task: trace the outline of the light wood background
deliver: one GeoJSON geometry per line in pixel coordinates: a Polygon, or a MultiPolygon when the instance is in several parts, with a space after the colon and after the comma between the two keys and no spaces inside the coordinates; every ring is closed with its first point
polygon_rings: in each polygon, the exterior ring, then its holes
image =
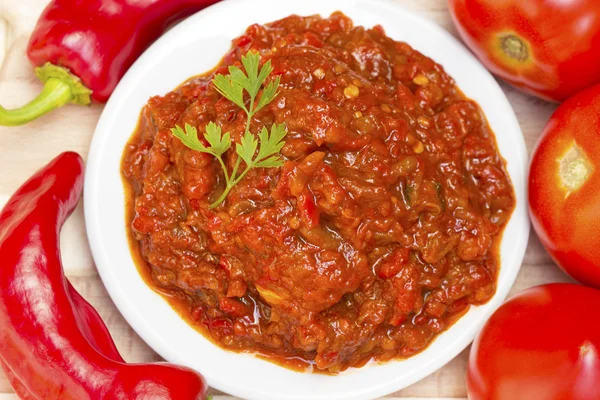
{"type": "MultiPolygon", "coordinates": [[[[62,151],[74,150],[86,157],[95,125],[103,107],[97,104],[90,107],[68,106],[26,126],[10,128],[0,127],[0,207],[18,186],[39,168],[62,151]]],[[[89,251],[84,226],[81,204],[62,232],[62,252],[66,273],[71,281],[84,297],[94,305],[106,322],[124,358],[131,362],[155,361],[160,359],[132,330],[117,311],[107,294],[99,278],[89,251]]],[[[38,16],[49,0],[0,0],[0,104],[8,108],[16,107],[25,103],[39,92],[40,87],[25,56],[27,40],[38,16]]],[[[423,380],[392,395],[403,400],[419,398],[466,398],[464,380],[468,351],[466,350],[440,370],[423,380]]],[[[532,232],[523,265],[512,293],[518,292],[528,287],[543,283],[570,280],[552,262],[532,232]]],[[[503,83],[503,88],[516,112],[530,150],[555,106],[522,94],[503,83]]],[[[446,0],[393,0],[401,5],[436,22],[456,35],[447,10],[446,0]]],[[[0,400],[7,400],[15,398],[7,381],[0,374],[0,400]]],[[[221,394],[213,389],[212,394],[221,394]]],[[[223,400],[232,398],[222,396],[223,400]]]]}

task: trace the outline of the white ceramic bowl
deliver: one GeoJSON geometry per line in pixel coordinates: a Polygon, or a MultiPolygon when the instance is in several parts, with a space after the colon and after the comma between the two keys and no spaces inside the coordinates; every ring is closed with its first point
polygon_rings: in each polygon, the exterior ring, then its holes
{"type": "Polygon", "coordinates": [[[239,397],[264,400],[309,399],[368,399],[394,392],[419,380],[443,366],[471,342],[479,328],[504,299],[512,285],[520,267],[528,239],[529,225],[526,209],[526,187],[525,183],[527,156],[524,140],[514,113],[496,81],[460,43],[440,27],[406,11],[388,0],[306,0],[300,1],[230,0],[211,7],[191,17],[168,32],[146,51],[123,78],[106,106],[98,124],[90,150],[85,181],[85,216],[92,253],[101,277],[112,299],[127,321],[144,340],[166,360],[191,367],[201,372],[212,387],[239,397]],[[480,104],[497,136],[497,141],[516,191],[517,205],[505,232],[501,247],[501,266],[496,294],[488,304],[472,309],[446,332],[442,334],[423,352],[407,360],[371,365],[335,376],[298,373],[246,354],[228,352],[215,346],[183,321],[161,296],[152,291],[141,279],[131,257],[126,237],[124,192],[120,176],[120,164],[123,148],[134,130],[142,108],[150,96],[167,93],[188,78],[213,68],[229,48],[231,39],[238,36],[252,23],[266,23],[293,14],[326,16],[338,9],[353,19],[355,24],[370,27],[380,23],[391,38],[404,41],[443,65],[466,95],[480,104]]]}

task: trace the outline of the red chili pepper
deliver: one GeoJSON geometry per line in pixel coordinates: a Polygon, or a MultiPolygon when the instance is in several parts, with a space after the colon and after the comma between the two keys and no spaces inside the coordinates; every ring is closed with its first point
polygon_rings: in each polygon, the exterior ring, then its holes
{"type": "Polygon", "coordinates": [[[36,74],[45,85],[40,95],[28,104],[18,109],[8,110],[0,107],[0,125],[14,126],[24,124],[68,103],[87,105],[93,99],[99,102],[106,102],[121,78],[139,55],[173,23],[219,1],[212,0],[53,0],[43,12],[32,34],[27,51],[30,60],[36,67],[36,74]]]}
{"type": "Polygon", "coordinates": [[[61,226],[77,204],[82,188],[83,161],[76,153],[63,153],[25,183],[11,198],[0,214],[0,335],[0,364],[21,399],[124,399],[197,400],[206,398],[206,384],[200,375],[189,369],[163,363],[155,364],[125,364],[117,351],[106,327],[96,312],[75,290],[65,278],[60,260],[59,235],[61,226]]]}
{"type": "MultiPolygon", "coordinates": [[[[115,361],[124,362],[115,345],[106,326],[95,309],[73,288],[71,284],[67,281],[68,292],[71,297],[73,309],[79,319],[79,325],[90,344],[105,356],[115,361]]],[[[0,365],[10,383],[18,397],[22,400],[35,400],[36,398],[18,378],[14,374],[10,368],[3,362],[0,355],[0,365]]]]}
{"type": "Polygon", "coordinates": [[[20,380],[18,380],[9,367],[0,359],[0,366],[10,384],[18,397],[22,400],[34,400],[35,398],[23,384],[20,380]]]}

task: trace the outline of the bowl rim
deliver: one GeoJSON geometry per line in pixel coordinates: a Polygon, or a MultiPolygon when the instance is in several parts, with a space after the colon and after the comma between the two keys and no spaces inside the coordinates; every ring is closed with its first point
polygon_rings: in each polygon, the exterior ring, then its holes
{"type": "MultiPolygon", "coordinates": [[[[107,228],[108,222],[118,218],[124,210],[124,196],[119,174],[120,193],[114,191],[114,156],[107,147],[114,130],[118,131],[119,113],[128,107],[128,101],[142,85],[149,72],[168,62],[164,56],[183,49],[197,38],[189,38],[189,33],[199,33],[198,26],[207,25],[216,31],[233,27],[218,23],[234,9],[241,14],[260,5],[276,7],[278,12],[291,10],[280,17],[294,13],[309,15],[301,11],[315,9],[317,13],[325,7],[322,0],[271,3],[267,0],[229,0],[209,7],[180,23],[155,42],[133,65],[118,85],[102,113],[92,140],[85,174],[84,203],[85,222],[92,254],[101,278],[112,300],[125,319],[145,342],[166,360],[199,369],[213,388],[241,397],[261,399],[363,399],[386,395],[416,382],[442,367],[468,346],[481,326],[506,297],[515,280],[525,253],[530,228],[526,205],[526,175],[528,160],[524,139],[515,114],[500,86],[471,53],[449,33],[437,25],[389,0],[328,0],[328,7],[339,9],[356,21],[350,10],[380,13],[387,35],[397,40],[388,30],[386,14],[390,13],[406,23],[414,23],[456,52],[458,61],[452,66],[466,68],[481,79],[487,93],[485,99],[464,92],[481,105],[496,136],[500,151],[504,158],[514,187],[517,203],[503,237],[501,247],[501,266],[496,293],[487,304],[473,308],[448,330],[437,336],[426,350],[407,360],[393,361],[352,370],[334,377],[293,372],[282,373],[283,368],[252,356],[222,350],[191,328],[171,308],[171,313],[197,335],[191,337],[184,327],[168,317],[168,321],[174,325],[172,332],[186,331],[187,339],[194,338],[209,355],[243,365],[238,368],[221,366],[221,360],[191,360],[191,355],[182,353],[178,343],[168,342],[162,335],[169,327],[149,323],[148,304],[156,307],[158,315],[167,311],[154,300],[158,295],[138,277],[149,293],[136,291],[143,299],[135,299],[130,292],[137,290],[139,282],[121,282],[122,273],[131,276],[127,260],[113,254],[119,232],[107,228]],[[230,373],[259,374],[259,381],[243,381],[230,373]],[[108,209],[112,196],[121,197],[122,211],[108,209]],[[279,385],[262,376],[270,374],[285,382],[270,391],[268,385],[279,385]],[[504,126],[503,137],[498,136],[497,126],[504,126]],[[394,377],[394,371],[406,370],[402,376],[394,377]],[[202,340],[219,350],[213,352],[202,340]],[[507,250],[504,245],[510,238],[511,244],[507,250]],[[442,339],[446,347],[437,346],[442,339]],[[508,227],[512,230],[507,240],[508,227]],[[395,368],[401,364],[406,368],[395,368]]],[[[163,93],[169,85],[151,80],[155,94],[163,93]]],[[[115,167],[119,171],[123,147],[117,149],[119,164],[115,167]]],[[[434,54],[430,56],[449,70],[434,54]]],[[[465,86],[457,79],[458,86],[464,91],[465,86]]],[[[238,28],[238,36],[248,24],[238,28]]],[[[125,220],[121,219],[122,230],[125,231],[125,220]]],[[[419,51],[427,52],[405,40],[419,51]]],[[[134,115],[137,122],[140,107],[134,115]]],[[[131,129],[125,140],[130,139],[131,129]]]]}

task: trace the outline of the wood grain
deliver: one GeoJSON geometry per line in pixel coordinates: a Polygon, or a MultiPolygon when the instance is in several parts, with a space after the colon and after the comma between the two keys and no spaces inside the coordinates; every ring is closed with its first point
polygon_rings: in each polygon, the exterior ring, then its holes
{"type": "MultiPolygon", "coordinates": [[[[86,157],[95,125],[102,110],[101,104],[90,107],[68,106],[24,127],[10,128],[0,127],[0,206],[4,203],[10,194],[37,169],[63,150],[74,150],[86,157]]],[[[81,203],[65,227],[62,236],[62,252],[66,273],[75,286],[97,309],[108,325],[119,349],[128,361],[137,362],[159,360],[158,356],[136,335],[119,314],[106,292],[96,272],[86,240],[81,203]]],[[[0,6],[0,55],[5,45],[6,32],[11,32],[12,36],[0,73],[0,104],[6,107],[16,107],[26,102],[39,92],[40,86],[33,74],[25,55],[28,34],[47,0],[3,0],[0,6]]],[[[404,400],[417,397],[428,398],[443,396],[450,398],[464,398],[466,394],[464,380],[468,351],[467,349],[447,365],[424,380],[394,394],[404,400]]],[[[535,285],[549,282],[570,281],[553,263],[532,233],[522,268],[511,294],[535,285]]],[[[517,115],[530,151],[555,106],[522,94],[506,85],[502,85],[517,115]]],[[[401,5],[434,21],[455,34],[444,0],[394,0],[401,5]]],[[[0,392],[12,392],[6,380],[0,377],[0,392]]],[[[14,397],[0,395],[0,400],[14,399],[14,397]]],[[[232,399],[223,396],[220,400],[232,399]]]]}
{"type": "Polygon", "coordinates": [[[8,23],[6,19],[0,17],[0,65],[2,65],[8,46],[10,42],[10,37],[8,27],[8,23]]]}

